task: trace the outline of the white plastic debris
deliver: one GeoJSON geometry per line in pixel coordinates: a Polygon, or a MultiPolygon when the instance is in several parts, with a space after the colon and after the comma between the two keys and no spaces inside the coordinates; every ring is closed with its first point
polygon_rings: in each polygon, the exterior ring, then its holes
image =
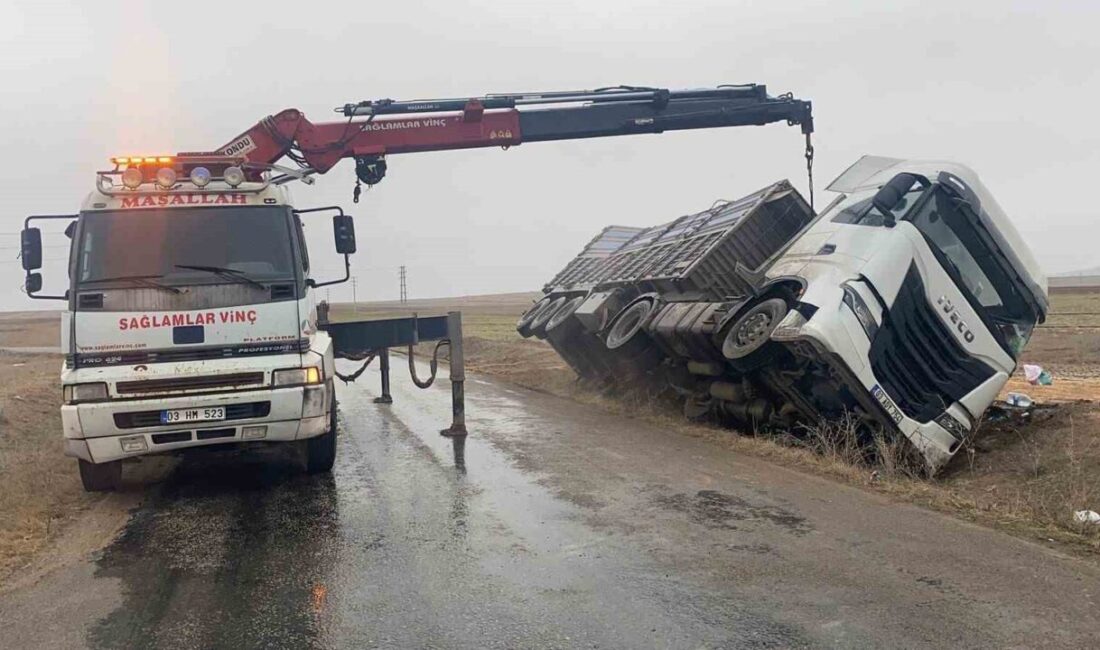
{"type": "Polygon", "coordinates": [[[1025,394],[1016,392],[1010,392],[1006,397],[1006,403],[1010,406],[1022,408],[1030,408],[1033,404],[1033,400],[1025,394]]]}
{"type": "Polygon", "coordinates": [[[1041,366],[1030,364],[1024,364],[1023,366],[1025,377],[1029,383],[1033,383],[1038,380],[1038,378],[1042,371],[1041,366]]]}
{"type": "Polygon", "coordinates": [[[1080,510],[1075,513],[1075,520],[1079,523],[1086,523],[1100,525],[1100,513],[1090,510],[1080,510]]]}
{"type": "Polygon", "coordinates": [[[1033,364],[1024,364],[1023,367],[1026,380],[1033,385],[1042,385],[1044,386],[1053,384],[1053,378],[1050,372],[1043,369],[1041,366],[1033,364]]]}

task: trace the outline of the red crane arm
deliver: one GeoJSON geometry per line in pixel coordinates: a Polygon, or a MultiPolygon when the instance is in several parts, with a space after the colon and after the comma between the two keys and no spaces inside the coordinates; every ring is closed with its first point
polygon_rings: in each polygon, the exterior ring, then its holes
{"type": "Polygon", "coordinates": [[[799,125],[808,138],[813,129],[811,103],[788,96],[770,97],[762,84],[675,91],[651,88],[619,87],[589,91],[492,95],[474,98],[396,102],[389,100],[361,102],[336,109],[349,119],[340,122],[312,123],[297,109],[289,109],[264,119],[213,153],[246,158],[250,162],[273,164],[286,155],[323,174],[342,159],[376,160],[389,154],[516,145],[525,142],[600,137],[690,129],[763,124],[782,121],[799,125]]]}
{"type": "Polygon", "coordinates": [[[296,109],[288,109],[263,120],[219,149],[216,153],[243,157],[252,162],[272,164],[295,150],[308,166],[321,173],[326,172],[343,158],[377,157],[389,154],[513,145],[520,143],[519,112],[515,109],[488,112],[473,110],[457,114],[373,119],[314,124],[296,109]]]}

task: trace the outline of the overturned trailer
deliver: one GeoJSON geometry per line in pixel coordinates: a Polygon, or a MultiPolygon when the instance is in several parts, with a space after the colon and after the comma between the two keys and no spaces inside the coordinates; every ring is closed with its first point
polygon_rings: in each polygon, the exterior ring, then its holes
{"type": "Polygon", "coordinates": [[[660,384],[679,393],[687,417],[714,417],[746,428],[771,427],[790,429],[843,417],[867,433],[884,430],[905,436],[934,471],[953,455],[1006,382],[1035,324],[1046,316],[1046,280],[1010,222],[972,171],[954,163],[910,161],[866,156],[828,187],[841,195],[820,215],[784,180],[744,197],[650,228],[606,227],[544,287],[544,295],[516,324],[520,335],[545,339],[582,378],[604,385],[660,384]]]}

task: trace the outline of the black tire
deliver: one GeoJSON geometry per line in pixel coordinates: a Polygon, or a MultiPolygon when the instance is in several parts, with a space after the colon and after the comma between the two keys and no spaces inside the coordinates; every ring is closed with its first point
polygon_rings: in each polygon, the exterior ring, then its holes
{"type": "Polygon", "coordinates": [[[84,489],[89,492],[110,491],[118,489],[121,484],[122,462],[119,460],[98,464],[78,459],[79,472],[84,489]]]}
{"type": "Polygon", "coordinates": [[[772,297],[752,305],[736,318],[729,327],[722,341],[721,350],[724,357],[740,370],[749,370],[758,367],[772,356],[773,346],[769,345],[771,334],[786,316],[789,310],[787,303],[784,299],[772,297]]]}
{"type": "Polygon", "coordinates": [[[569,298],[562,296],[553,300],[532,319],[530,323],[529,328],[533,336],[539,339],[545,339],[547,336],[546,326],[553,316],[557,312],[568,303],[569,298]]]}
{"type": "Polygon", "coordinates": [[[328,473],[332,469],[336,455],[337,420],[335,404],[331,410],[329,430],[324,434],[306,440],[306,471],[310,474],[328,473]]]}
{"type": "Polygon", "coordinates": [[[627,307],[616,316],[610,326],[605,342],[607,348],[611,350],[622,348],[632,341],[641,332],[656,308],[655,302],[651,299],[640,299],[627,307]]]}
{"type": "Polygon", "coordinates": [[[544,310],[554,301],[548,296],[543,298],[530,307],[519,319],[516,326],[517,331],[522,337],[527,338],[533,335],[531,324],[540,314],[544,310]]]}

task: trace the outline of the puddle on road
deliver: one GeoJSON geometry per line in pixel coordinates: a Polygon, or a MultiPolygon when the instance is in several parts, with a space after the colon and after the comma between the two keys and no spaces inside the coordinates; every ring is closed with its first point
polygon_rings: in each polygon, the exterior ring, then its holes
{"type": "Polygon", "coordinates": [[[745,499],[710,490],[701,490],[693,495],[681,493],[673,494],[660,494],[653,497],[654,503],[666,509],[686,514],[694,521],[709,527],[735,530],[743,526],[752,526],[764,523],[775,525],[797,535],[806,534],[813,529],[806,519],[778,506],[761,503],[751,503],[745,499]]]}

